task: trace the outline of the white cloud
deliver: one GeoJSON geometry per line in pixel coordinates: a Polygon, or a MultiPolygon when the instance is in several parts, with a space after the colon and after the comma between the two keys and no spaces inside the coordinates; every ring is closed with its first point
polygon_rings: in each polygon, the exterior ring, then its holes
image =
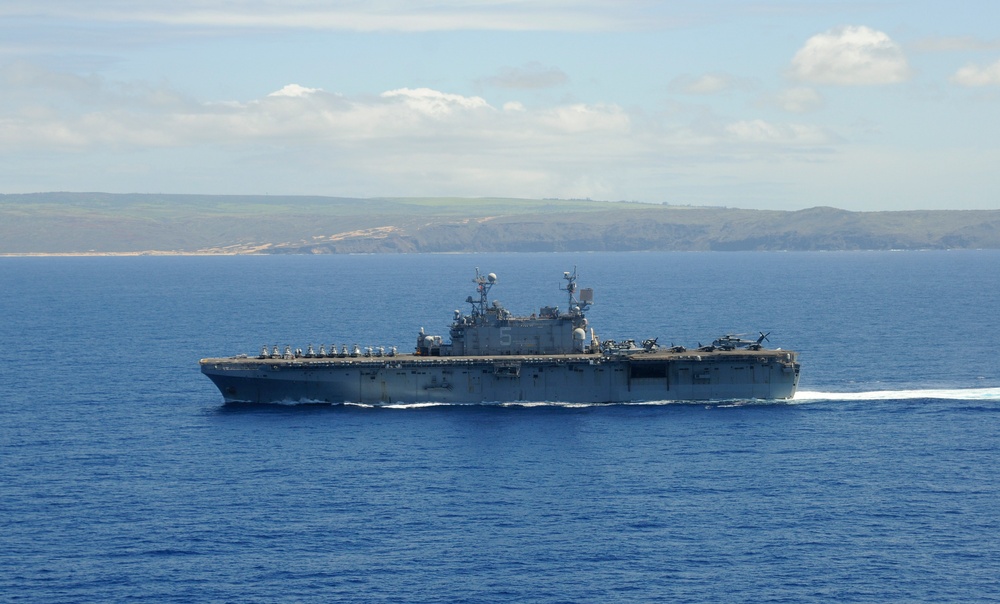
{"type": "MultiPolygon", "coordinates": [[[[823,131],[804,125],[749,120],[724,124],[701,109],[649,115],[611,103],[561,103],[539,106],[508,100],[496,109],[486,98],[426,88],[399,88],[372,95],[345,95],[293,83],[251,101],[198,102],[165,90],[123,85],[98,78],[82,79],[28,68],[7,74],[0,68],[0,90],[17,79],[16,95],[0,95],[0,157],[11,174],[14,160],[45,156],[45,165],[71,166],[86,159],[95,165],[134,167],[135,178],[128,186],[138,190],[168,187],[204,192],[235,192],[249,189],[362,196],[418,194],[607,197],[649,199],[644,190],[662,189],[664,177],[692,166],[812,155],[831,140],[823,131]],[[148,159],[146,171],[137,167],[148,159]]],[[[67,169],[31,188],[109,189],[116,175],[77,174],[67,169]]]]}
{"type": "Polygon", "coordinates": [[[770,104],[777,106],[785,111],[793,113],[806,113],[820,108],[823,104],[823,98],[815,89],[807,87],[795,87],[782,90],[769,99],[770,104]]]}
{"type": "Polygon", "coordinates": [[[268,95],[270,97],[301,97],[322,91],[321,89],[304,87],[297,84],[290,84],[277,91],[273,92],[268,95]]]}
{"type": "Polygon", "coordinates": [[[733,87],[735,83],[735,78],[726,74],[707,74],[696,77],[687,75],[678,76],[671,81],[668,87],[671,91],[695,95],[704,95],[715,94],[729,89],[733,87]]]}
{"type": "Polygon", "coordinates": [[[811,146],[827,144],[830,142],[829,137],[819,128],[811,125],[793,124],[778,124],[756,119],[735,122],[727,125],[725,129],[726,134],[735,141],[741,143],[752,143],[772,145],[811,146]]]}
{"type": "Polygon", "coordinates": [[[873,85],[899,83],[910,78],[910,67],[901,49],[886,33],[863,26],[845,26],[812,36],[792,59],[791,74],[793,78],[820,84],[847,85],[873,85]]]}
{"type": "Polygon", "coordinates": [[[402,88],[384,92],[380,96],[385,99],[397,100],[419,113],[430,116],[441,117],[460,111],[480,109],[493,109],[482,97],[466,97],[461,95],[446,93],[427,88],[410,89],[402,88]]]}
{"type": "Polygon", "coordinates": [[[539,125],[546,126],[550,132],[573,133],[596,132],[613,132],[626,135],[630,126],[630,118],[621,107],[613,104],[598,104],[594,105],[578,104],[571,104],[552,108],[538,112],[536,118],[539,125]]]}
{"type": "Polygon", "coordinates": [[[960,69],[952,76],[951,81],[957,84],[968,87],[978,87],[996,85],[1000,85],[1000,59],[995,62],[986,66],[982,66],[971,64],[960,69]]]}
{"type": "Polygon", "coordinates": [[[34,0],[0,4],[0,18],[18,17],[67,19],[91,22],[129,23],[156,23],[173,26],[208,27],[324,29],[366,31],[450,31],[466,29],[501,31],[600,31],[648,28],[651,23],[665,20],[643,0],[589,0],[570,2],[563,0],[470,0],[458,2],[441,2],[437,0],[370,0],[366,2],[350,0],[148,0],[141,2],[123,0],[34,0]]]}
{"type": "Polygon", "coordinates": [[[398,88],[373,96],[348,97],[293,83],[252,101],[195,102],[163,90],[128,88],[103,81],[61,76],[39,70],[19,69],[13,74],[0,71],[0,87],[16,78],[18,95],[0,97],[0,151],[15,152],[27,148],[57,152],[69,149],[176,147],[243,145],[251,142],[339,146],[363,144],[398,146],[402,153],[409,141],[421,141],[414,152],[431,153],[427,140],[437,140],[434,153],[449,155],[479,148],[504,148],[528,164],[567,154],[592,154],[595,158],[634,153],[637,149],[666,150],[723,148],[735,140],[745,144],[822,144],[828,141],[820,130],[799,125],[775,124],[758,120],[735,122],[727,127],[698,122],[705,114],[690,115],[691,124],[685,125],[681,115],[651,117],[633,113],[614,103],[566,103],[532,108],[516,100],[506,101],[499,111],[485,99],[426,88],[398,88]],[[529,149],[546,149],[533,157],[529,149]]]}

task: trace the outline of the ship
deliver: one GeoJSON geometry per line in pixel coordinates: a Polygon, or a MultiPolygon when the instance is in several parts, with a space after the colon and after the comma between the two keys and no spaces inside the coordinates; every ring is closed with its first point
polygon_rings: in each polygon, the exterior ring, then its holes
{"type": "Polygon", "coordinates": [[[568,307],[546,306],[527,316],[516,316],[488,295],[498,281],[496,273],[482,274],[477,267],[474,283],[477,296],[467,297],[468,313],[455,309],[447,338],[418,331],[414,351],[402,354],[395,348],[337,344],[295,349],[263,346],[259,354],[200,359],[200,371],[213,381],[227,403],[349,403],[378,406],[423,403],[468,404],[553,402],[558,403],[620,403],[662,401],[781,400],[794,398],[801,370],[796,351],[765,348],[769,333],[750,340],[730,333],[713,340],[711,344],[692,347],[658,345],[658,338],[635,340],[601,340],[585,316],[595,299],[592,288],[578,288],[576,269],[563,275],[568,307]]]}

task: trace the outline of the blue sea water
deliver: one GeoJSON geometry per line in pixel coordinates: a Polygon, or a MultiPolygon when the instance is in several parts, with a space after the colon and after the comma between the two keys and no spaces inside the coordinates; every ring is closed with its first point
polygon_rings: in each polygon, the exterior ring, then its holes
{"type": "Polygon", "coordinates": [[[77,258],[0,258],[0,602],[192,601],[251,602],[945,602],[1000,601],[1000,335],[997,331],[1000,251],[944,252],[555,254],[77,258]],[[453,406],[222,406],[220,393],[196,368],[199,357],[257,352],[261,345],[354,343],[412,348],[419,327],[444,335],[454,308],[463,308],[475,266],[501,276],[492,296],[522,315],[544,304],[565,305],[559,277],[575,265],[597,302],[588,315],[600,338],[650,338],[691,346],[728,332],[769,332],[772,346],[800,350],[803,369],[797,400],[781,403],[453,406]]]}

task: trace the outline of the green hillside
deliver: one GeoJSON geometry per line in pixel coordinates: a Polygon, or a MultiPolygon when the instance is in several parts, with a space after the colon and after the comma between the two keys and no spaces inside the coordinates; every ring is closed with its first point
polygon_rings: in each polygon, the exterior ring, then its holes
{"type": "Polygon", "coordinates": [[[63,253],[361,253],[521,251],[737,250],[815,250],[1000,248],[1000,210],[960,211],[853,212],[828,207],[789,212],[580,200],[540,200],[489,198],[391,198],[363,199],[326,197],[175,195],[80,193],[0,194],[0,254],[63,253]]]}

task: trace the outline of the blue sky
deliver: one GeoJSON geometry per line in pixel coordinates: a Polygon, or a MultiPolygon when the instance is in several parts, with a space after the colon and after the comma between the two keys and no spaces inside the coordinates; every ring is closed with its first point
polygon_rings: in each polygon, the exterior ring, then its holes
{"type": "Polygon", "coordinates": [[[377,196],[559,197],[795,210],[823,204],[853,210],[1000,208],[1000,4],[993,1],[756,1],[380,0],[354,1],[276,0],[8,0],[0,6],[0,193],[52,191],[377,196]]]}

